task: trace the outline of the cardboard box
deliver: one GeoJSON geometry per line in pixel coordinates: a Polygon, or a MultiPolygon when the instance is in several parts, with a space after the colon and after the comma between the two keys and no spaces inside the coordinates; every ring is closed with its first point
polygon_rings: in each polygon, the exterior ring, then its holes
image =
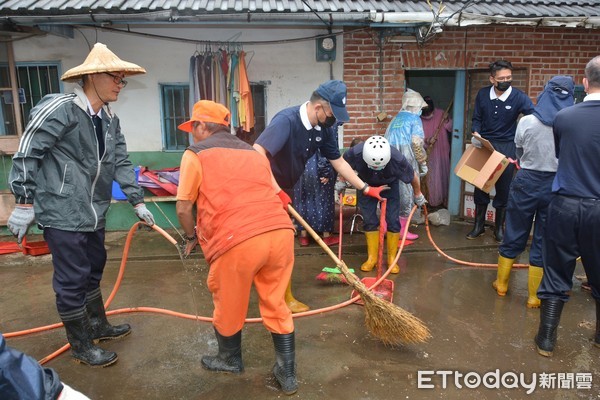
{"type": "Polygon", "coordinates": [[[484,192],[489,193],[498,179],[509,163],[508,159],[505,156],[494,149],[490,142],[482,138],[478,135],[474,135],[482,142],[483,148],[477,148],[470,144],[457,164],[454,171],[457,176],[470,183],[484,192]]]}

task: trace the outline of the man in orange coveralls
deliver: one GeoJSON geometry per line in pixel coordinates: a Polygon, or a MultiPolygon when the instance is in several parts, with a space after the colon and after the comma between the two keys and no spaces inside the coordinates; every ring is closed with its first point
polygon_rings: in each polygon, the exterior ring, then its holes
{"type": "Polygon", "coordinates": [[[182,158],[176,208],[178,217],[186,237],[184,252],[187,257],[198,242],[210,267],[207,285],[213,296],[213,323],[219,349],[217,356],[203,356],[201,362],[207,370],[235,373],[242,373],[241,334],[247,312],[251,288],[253,281],[259,298],[259,308],[265,327],[271,332],[275,348],[276,358],[273,373],[285,394],[291,395],[297,391],[294,328],[291,312],[285,303],[284,294],[291,275],[294,262],[294,232],[292,222],[282,206],[287,207],[290,198],[283,192],[276,193],[268,160],[249,145],[229,133],[230,113],[223,105],[202,99],[194,105],[191,120],[179,125],[179,129],[192,134],[195,143],[185,151],[182,158]],[[197,215],[194,219],[194,204],[197,215]]]}

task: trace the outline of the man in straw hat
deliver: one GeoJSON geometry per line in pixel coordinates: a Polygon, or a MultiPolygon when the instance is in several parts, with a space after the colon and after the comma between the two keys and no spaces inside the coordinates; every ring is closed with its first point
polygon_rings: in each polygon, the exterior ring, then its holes
{"type": "Polygon", "coordinates": [[[133,167],[128,157],[124,136],[121,132],[119,120],[107,104],[116,101],[122,88],[126,86],[125,76],[145,73],[144,68],[120,59],[103,44],[97,43],[82,64],[67,71],[61,79],[65,81],[82,81],[82,88],[76,87],[73,94],[54,94],[46,96],[32,109],[30,119],[14,157],[8,182],[16,200],[16,206],[8,221],[8,227],[20,243],[34,219],[41,228],[51,251],[54,269],[53,284],[58,312],[64,324],[74,360],[92,366],[109,366],[117,360],[117,354],[95,346],[94,341],[116,339],[129,334],[132,330],[128,324],[113,326],[107,322],[100,286],[107,255],[104,247],[106,215],[110,203],[113,179],[118,182],[138,217],[150,225],[154,225],[154,218],[144,204],[143,191],[137,184],[133,167]]]}
{"type": "Polygon", "coordinates": [[[213,324],[218,344],[218,355],[202,357],[202,366],[208,370],[235,373],[241,373],[243,369],[241,346],[241,334],[248,307],[251,288],[253,281],[259,297],[259,306],[264,325],[271,333],[275,347],[276,359],[273,372],[284,393],[289,395],[297,392],[294,326],[290,311],[285,303],[284,294],[291,275],[294,261],[294,230],[290,219],[282,207],[290,203],[282,190],[279,197],[273,185],[269,162],[249,145],[229,133],[230,113],[223,105],[207,100],[201,100],[194,105],[191,120],[180,125],[179,129],[192,134],[195,143],[185,151],[182,158],[176,208],[179,220],[186,236],[185,256],[199,243],[210,266],[207,285],[214,298],[213,324]],[[194,205],[198,215],[194,218],[194,205]]]}

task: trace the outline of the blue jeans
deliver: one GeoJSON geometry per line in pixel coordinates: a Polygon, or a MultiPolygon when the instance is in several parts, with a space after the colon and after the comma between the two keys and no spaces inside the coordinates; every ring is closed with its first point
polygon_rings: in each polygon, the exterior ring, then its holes
{"type": "Polygon", "coordinates": [[[500,255],[504,257],[514,259],[525,250],[531,229],[535,218],[534,232],[530,250],[529,261],[530,265],[541,267],[543,265],[542,258],[542,241],[547,211],[551,196],[552,184],[555,174],[554,172],[548,172],[520,169],[511,184],[506,212],[506,226],[503,241],[499,248],[500,255]]]}

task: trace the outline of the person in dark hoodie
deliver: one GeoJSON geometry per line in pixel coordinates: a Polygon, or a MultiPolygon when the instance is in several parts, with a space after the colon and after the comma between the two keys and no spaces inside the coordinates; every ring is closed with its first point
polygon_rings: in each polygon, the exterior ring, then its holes
{"type": "Polygon", "coordinates": [[[516,152],[520,167],[511,184],[506,212],[506,228],[503,242],[499,248],[497,279],[493,282],[493,286],[499,296],[506,296],[510,272],[516,258],[525,250],[532,226],[534,226],[533,238],[529,254],[529,268],[528,287],[529,295],[526,305],[530,308],[539,308],[540,302],[536,293],[543,275],[542,248],[542,240],[548,207],[551,197],[552,185],[558,165],[558,160],[555,155],[554,137],[552,127],[556,114],[562,109],[574,104],[574,82],[571,76],[555,76],[549,80],[544,89],[537,97],[537,104],[532,115],[525,116],[519,121],[515,136],[516,152]]]}

